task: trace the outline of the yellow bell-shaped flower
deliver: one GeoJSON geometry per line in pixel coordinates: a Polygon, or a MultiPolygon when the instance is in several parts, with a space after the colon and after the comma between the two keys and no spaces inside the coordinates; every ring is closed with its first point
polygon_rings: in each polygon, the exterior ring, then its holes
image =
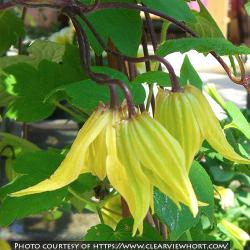
{"type": "Polygon", "coordinates": [[[66,186],[74,181],[78,178],[80,174],[90,172],[95,175],[97,175],[100,179],[104,179],[106,175],[106,170],[104,165],[106,158],[105,135],[105,131],[108,124],[113,122],[113,113],[107,108],[101,105],[97,109],[86,122],[79,132],[68,153],[65,158],[61,164],[53,174],[47,179],[33,186],[17,192],[10,194],[13,196],[20,196],[44,192],[48,191],[52,191],[66,186]]]}
{"type": "Polygon", "coordinates": [[[79,132],[69,152],[64,160],[52,176],[36,185],[14,193],[11,196],[20,196],[37,193],[55,190],[64,187],[77,179],[79,175],[86,172],[90,172],[102,179],[107,176],[112,186],[119,192],[126,202],[134,219],[133,236],[138,230],[142,234],[143,226],[143,221],[150,207],[153,211],[153,186],[157,187],[174,201],[179,208],[181,203],[189,207],[195,217],[198,212],[198,203],[193,189],[189,179],[187,171],[183,171],[185,164],[185,158],[184,153],[177,140],[173,138],[161,124],[152,118],[146,113],[138,113],[130,118],[128,118],[127,112],[122,109],[118,110],[113,110],[100,105],[79,132]]]}
{"type": "Polygon", "coordinates": [[[156,104],[155,119],[159,121],[169,132],[172,136],[178,140],[185,153],[186,161],[185,165],[187,170],[189,171],[195,155],[201,146],[203,141],[207,140],[210,145],[217,151],[226,158],[234,162],[244,164],[250,164],[250,160],[244,158],[237,154],[227,141],[219,122],[212,110],[208,102],[200,90],[189,84],[184,87],[183,92],[173,92],[166,90],[159,90],[156,100],[156,104]]]}
{"type": "Polygon", "coordinates": [[[162,125],[152,118],[146,113],[138,114],[130,119],[122,121],[118,127],[110,129],[110,134],[109,138],[114,138],[109,142],[110,147],[108,153],[107,175],[111,183],[119,192],[124,198],[128,204],[131,213],[135,219],[134,226],[134,231],[142,226],[143,220],[150,206],[153,208],[153,186],[157,187],[168,196],[180,207],[180,203],[184,204],[190,208],[194,216],[198,213],[198,203],[186,171],[183,171],[185,160],[183,151],[179,144],[166,130],[162,125]]]}

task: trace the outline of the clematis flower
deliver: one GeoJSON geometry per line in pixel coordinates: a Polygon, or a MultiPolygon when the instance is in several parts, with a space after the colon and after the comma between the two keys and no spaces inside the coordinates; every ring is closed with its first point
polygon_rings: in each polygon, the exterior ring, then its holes
{"type": "Polygon", "coordinates": [[[226,158],[234,162],[242,164],[249,164],[250,160],[244,158],[237,154],[227,141],[219,123],[208,102],[200,90],[193,86],[188,84],[185,87],[183,92],[175,92],[159,90],[156,100],[156,106],[155,119],[159,121],[170,133],[175,138],[179,141],[185,153],[186,161],[185,165],[187,170],[189,171],[195,155],[201,146],[204,140],[207,140],[210,145],[217,151],[226,158]]]}
{"type": "Polygon", "coordinates": [[[177,140],[173,138],[161,124],[149,116],[149,114],[137,112],[132,118],[128,118],[127,112],[123,109],[117,110],[113,110],[103,106],[99,106],[79,132],[69,152],[64,160],[52,176],[36,185],[14,193],[11,196],[19,196],[49,191],[55,190],[64,187],[77,179],[80,174],[90,172],[98,177],[102,180],[107,176],[111,184],[120,194],[125,200],[128,205],[131,214],[134,219],[133,236],[138,230],[142,234],[143,226],[143,221],[150,207],[153,211],[153,186],[157,187],[174,201],[179,208],[181,203],[189,207],[195,217],[198,212],[198,203],[187,172],[182,170],[185,166],[185,158],[184,153],[177,140]]]}
{"type": "Polygon", "coordinates": [[[99,177],[101,180],[105,178],[106,174],[106,170],[104,166],[106,154],[105,153],[105,143],[104,136],[105,130],[108,124],[113,122],[112,112],[108,109],[102,105],[97,108],[97,109],[86,122],[82,128],[79,132],[75,140],[72,145],[70,150],[61,164],[54,173],[47,179],[33,186],[17,192],[13,193],[12,196],[20,196],[44,192],[48,191],[52,191],[66,186],[74,181],[78,178],[80,174],[90,172],[95,175],[99,177]]]}

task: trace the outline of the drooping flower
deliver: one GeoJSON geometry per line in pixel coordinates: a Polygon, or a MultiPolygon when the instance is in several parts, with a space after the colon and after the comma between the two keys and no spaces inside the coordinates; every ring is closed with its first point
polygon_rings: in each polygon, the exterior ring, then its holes
{"type": "Polygon", "coordinates": [[[130,212],[134,219],[133,234],[138,230],[142,234],[143,226],[143,221],[150,207],[153,211],[153,186],[157,187],[174,201],[179,208],[181,203],[189,207],[195,217],[198,212],[198,203],[187,172],[182,170],[185,166],[185,158],[184,153],[177,140],[173,138],[161,124],[152,118],[146,113],[138,113],[129,119],[125,110],[113,110],[100,105],[79,132],[69,152],[64,160],[52,176],[45,180],[33,186],[12,194],[12,196],[19,196],[55,190],[65,186],[77,179],[79,175],[86,172],[90,172],[101,179],[108,178],[111,184],[121,195],[128,205],[130,212]]]}
{"type": "Polygon", "coordinates": [[[130,211],[134,218],[134,234],[137,227],[141,231],[144,218],[150,206],[153,208],[153,186],[157,187],[174,201],[178,207],[180,203],[187,205],[195,216],[198,212],[197,200],[188,176],[187,172],[183,170],[185,160],[183,151],[177,141],[156,121],[146,113],[138,114],[130,119],[122,121],[117,128],[110,128],[110,133],[109,138],[111,138],[108,151],[107,172],[108,177],[111,183],[115,188],[124,198],[128,204],[130,211]]]}
{"type": "Polygon", "coordinates": [[[33,186],[17,192],[13,193],[12,196],[20,196],[55,190],[66,186],[77,179],[79,175],[83,173],[90,172],[95,175],[99,177],[101,180],[105,178],[106,174],[106,171],[102,163],[105,162],[106,154],[104,157],[105,147],[105,140],[103,134],[108,124],[108,123],[112,123],[112,112],[104,106],[99,106],[97,109],[86,122],[82,128],[79,132],[75,140],[72,145],[70,150],[61,164],[54,173],[47,179],[33,186]]]}
{"type": "Polygon", "coordinates": [[[190,167],[195,155],[201,146],[203,141],[207,140],[210,145],[217,151],[226,158],[234,162],[244,164],[249,164],[250,160],[244,158],[237,154],[227,141],[219,122],[212,110],[208,102],[200,90],[189,84],[184,87],[183,92],[173,92],[166,90],[159,90],[156,100],[156,106],[155,119],[159,121],[170,133],[175,138],[179,141],[185,153],[186,161],[186,168],[189,172],[190,167]]]}

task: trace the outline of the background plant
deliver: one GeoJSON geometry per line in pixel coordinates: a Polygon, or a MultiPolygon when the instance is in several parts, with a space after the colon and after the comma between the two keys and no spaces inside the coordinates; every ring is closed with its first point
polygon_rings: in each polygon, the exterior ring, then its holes
{"type": "MultiPolygon", "coordinates": [[[[250,54],[250,49],[244,46],[235,46],[225,39],[215,22],[199,0],[201,12],[191,12],[185,0],[143,0],[138,2],[127,0],[111,2],[105,1],[83,1],[75,3],[68,1],[53,1],[40,4],[24,0],[0,4],[0,33],[5,35],[0,37],[0,71],[1,75],[0,96],[0,106],[6,108],[2,118],[12,119],[25,124],[46,119],[58,108],[69,114],[71,118],[80,124],[84,123],[100,101],[107,103],[112,95],[114,86],[118,84],[122,88],[118,92],[120,103],[126,96],[123,91],[128,88],[131,92],[134,103],[142,108],[154,110],[154,86],[169,87],[178,81],[183,85],[189,82],[202,90],[202,82],[187,56],[184,60],[180,73],[177,77],[170,63],[162,58],[168,54],[179,51],[183,53],[193,49],[206,55],[210,53],[217,59],[233,82],[249,89],[248,80],[239,55],[250,54]],[[71,25],[67,31],[53,35],[54,42],[37,38],[31,45],[23,43],[23,38],[28,36],[23,23],[26,7],[35,8],[45,6],[58,9],[72,19],[77,35],[71,25]],[[162,41],[158,46],[150,17],[150,12],[162,17],[162,41]],[[166,40],[166,33],[170,22],[185,32],[186,38],[166,40]],[[240,67],[240,77],[235,76],[236,66],[228,67],[220,56],[228,55],[232,62],[236,61],[240,67]],[[17,56],[9,56],[5,53],[12,45],[19,51],[17,56]],[[148,38],[151,40],[155,54],[150,56],[146,45],[148,38]],[[143,48],[143,56],[137,56],[140,44],[143,48]],[[139,10],[144,13],[146,21],[144,25],[139,10]],[[85,42],[78,34],[86,32],[85,42]],[[82,45],[90,42],[91,51],[82,45]],[[149,91],[149,96],[145,92],[145,82],[149,91]],[[149,37],[145,33],[145,27],[149,32],[149,37]],[[10,10],[6,7],[19,6],[10,10]],[[80,52],[77,44],[77,37],[80,47],[80,52]],[[165,67],[169,72],[162,71],[165,67]],[[141,63],[145,64],[142,70],[141,63]]],[[[245,242],[229,230],[222,219],[233,222],[244,230],[249,232],[249,166],[240,165],[236,166],[217,153],[205,142],[192,166],[190,177],[198,198],[209,203],[209,207],[201,207],[197,217],[193,218],[185,206],[180,212],[172,201],[155,189],[155,215],[149,214],[145,222],[144,235],[135,239],[141,240],[184,239],[229,239],[233,241],[235,248],[241,248],[245,242]],[[231,203],[227,206],[223,202],[224,193],[230,193],[231,203]]],[[[105,206],[117,195],[110,191],[110,185],[105,179],[102,183],[95,177],[88,174],[81,175],[76,182],[67,187],[51,192],[16,198],[7,196],[11,193],[34,184],[51,175],[63,159],[67,150],[50,149],[46,151],[21,138],[2,132],[0,144],[1,155],[6,159],[5,170],[10,182],[0,188],[1,209],[0,214],[0,224],[5,227],[15,220],[44,211],[63,211],[67,207],[73,210],[81,204],[80,211],[85,207],[99,214],[101,222],[105,222],[105,206]],[[97,197],[97,201],[92,200],[93,195],[97,197]]],[[[221,106],[228,118],[222,121],[222,125],[229,141],[236,151],[243,156],[248,156],[250,135],[248,110],[240,111],[232,102],[224,103],[213,88],[208,92],[221,106]]],[[[131,240],[132,220],[122,219],[116,227],[108,222],[106,212],[106,224],[102,224],[90,229],[85,237],[86,240],[96,240],[97,233],[100,240],[110,239],[115,240],[131,240]]],[[[121,207],[116,212],[108,208],[112,214],[121,214],[121,207]]]]}

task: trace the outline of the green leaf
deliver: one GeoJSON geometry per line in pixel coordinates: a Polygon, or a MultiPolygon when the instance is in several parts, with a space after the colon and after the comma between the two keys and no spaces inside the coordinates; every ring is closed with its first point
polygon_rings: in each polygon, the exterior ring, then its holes
{"type": "Polygon", "coordinates": [[[234,177],[235,176],[235,172],[233,171],[224,170],[224,169],[220,167],[222,166],[217,165],[215,166],[210,166],[209,171],[215,182],[220,183],[227,182],[231,181],[234,177]]]}
{"type": "Polygon", "coordinates": [[[188,83],[189,83],[200,89],[202,89],[203,83],[201,79],[191,63],[187,55],[186,55],[183,62],[180,72],[181,85],[185,85],[188,83]]]}
{"type": "Polygon", "coordinates": [[[145,83],[149,84],[153,84],[156,83],[160,86],[165,87],[170,87],[171,85],[171,81],[168,73],[160,71],[150,71],[142,74],[140,74],[132,81],[132,85],[145,83]]]}
{"type": "MultiPolygon", "coordinates": [[[[47,98],[49,99],[57,96],[62,99],[66,97],[69,102],[73,105],[82,108],[91,110],[95,108],[100,102],[100,101],[104,103],[108,103],[110,98],[109,89],[106,84],[101,85],[97,83],[90,79],[86,79],[86,80],[62,86],[53,91],[49,94],[47,98]]],[[[127,76],[120,72],[110,68],[106,67],[101,67],[97,66],[92,68],[92,70],[97,73],[101,73],[105,74],[109,76],[113,79],[118,79],[128,85],[131,91],[133,98],[135,104],[139,104],[143,103],[146,95],[143,86],[138,84],[130,84],[128,80],[127,76]]],[[[119,95],[120,101],[124,100],[124,96],[119,86],[117,88],[119,95]]]]}
{"type": "Polygon", "coordinates": [[[17,17],[13,11],[0,11],[0,32],[1,36],[0,41],[0,54],[1,54],[8,49],[11,45],[15,45],[17,42],[19,38],[23,38],[25,34],[24,27],[24,26],[20,18],[17,17]]]}
{"type": "MultiPolygon", "coordinates": [[[[13,147],[15,154],[15,156],[23,152],[31,152],[38,151],[39,149],[36,145],[32,143],[27,140],[22,138],[8,133],[0,132],[0,150],[1,152],[4,148],[4,147],[9,146],[13,147]]],[[[11,157],[12,155],[12,154],[11,150],[7,147],[6,150],[3,151],[1,155],[8,156],[6,157],[11,157]]]]}
{"type": "Polygon", "coordinates": [[[209,204],[208,206],[199,207],[199,213],[195,219],[189,210],[186,206],[182,205],[182,211],[178,210],[177,206],[167,197],[156,188],[154,196],[155,208],[155,212],[159,219],[169,227],[170,231],[170,239],[175,240],[179,238],[184,232],[196,224],[199,221],[201,213],[202,214],[206,215],[209,219],[212,224],[213,220],[214,208],[213,187],[212,183],[206,172],[203,168],[198,162],[194,161],[192,167],[190,171],[190,178],[195,192],[199,201],[209,204]]]}
{"type": "Polygon", "coordinates": [[[224,36],[217,24],[216,22],[210,14],[207,9],[200,0],[198,0],[198,1],[200,8],[200,12],[195,12],[195,14],[197,21],[196,23],[188,23],[188,26],[195,32],[196,32],[199,37],[213,37],[224,38],[224,36]]]}
{"type": "Polygon", "coordinates": [[[245,4],[245,8],[249,16],[250,16],[250,2],[249,2],[245,4]]]}
{"type": "Polygon", "coordinates": [[[19,121],[30,122],[38,121],[46,118],[54,112],[55,108],[55,104],[50,102],[45,102],[44,99],[52,90],[56,89],[61,85],[74,82],[79,81],[85,78],[82,70],[80,67],[80,63],[79,52],[77,48],[73,46],[68,46],[67,45],[62,64],[58,64],[52,61],[42,60],[36,68],[29,64],[25,63],[18,63],[5,68],[5,72],[8,76],[4,78],[5,87],[8,93],[16,97],[13,102],[9,105],[7,115],[10,119],[15,119],[19,121]]]}
{"type": "Polygon", "coordinates": [[[5,107],[9,105],[14,99],[16,97],[12,96],[6,92],[2,84],[1,83],[0,81],[0,107],[5,107]]]}
{"type": "Polygon", "coordinates": [[[65,50],[65,46],[60,44],[49,41],[37,40],[35,40],[30,46],[27,50],[27,51],[29,55],[6,56],[0,58],[0,68],[4,69],[5,68],[13,64],[21,63],[27,63],[32,65],[33,66],[37,67],[42,60],[49,60],[57,63],[62,62],[62,60],[65,50]]]}
{"type": "Polygon", "coordinates": [[[129,218],[120,221],[117,226],[115,230],[104,224],[97,225],[90,228],[84,238],[85,241],[160,241],[161,237],[158,232],[155,231],[151,226],[146,223],[144,223],[144,227],[142,236],[138,236],[132,237],[133,220],[129,218]]]}
{"type": "Polygon", "coordinates": [[[169,40],[164,43],[159,47],[157,51],[157,55],[161,56],[165,56],[172,53],[177,52],[185,53],[191,50],[196,50],[197,52],[206,54],[211,52],[212,51],[216,52],[217,54],[222,56],[225,55],[249,54],[250,54],[250,48],[247,47],[242,45],[243,46],[234,46],[232,43],[225,39],[221,38],[183,38],[181,39],[177,39],[169,40]]]}
{"type": "Polygon", "coordinates": [[[0,226],[6,226],[12,223],[14,220],[22,218],[30,215],[37,214],[41,212],[46,211],[59,205],[67,194],[67,189],[64,188],[57,191],[49,192],[27,196],[16,198],[7,197],[3,202],[1,206],[0,213],[0,226]]]}
{"type": "Polygon", "coordinates": [[[246,186],[246,187],[250,188],[250,177],[245,174],[240,173],[236,173],[234,179],[239,181],[241,184],[242,185],[246,186]]]}
{"type": "Polygon", "coordinates": [[[16,219],[22,218],[29,215],[38,213],[49,209],[59,205],[67,194],[67,188],[63,188],[55,191],[38,194],[31,195],[20,197],[10,197],[5,195],[28,187],[34,185],[43,180],[49,177],[56,169],[59,165],[63,158],[62,155],[50,152],[37,151],[39,152],[26,153],[22,154],[15,160],[13,168],[14,168],[15,172],[21,174],[14,180],[8,184],[0,188],[0,195],[2,202],[0,212],[0,225],[5,226],[11,223],[16,219]]]}
{"type": "MultiPolygon", "coordinates": [[[[138,11],[124,9],[105,9],[101,10],[97,10],[87,15],[88,20],[92,24],[106,44],[108,44],[109,39],[111,39],[115,47],[122,53],[129,56],[136,56],[139,46],[141,38],[142,30],[142,21],[140,15],[138,11]]],[[[92,47],[96,53],[100,55],[103,50],[100,46],[95,38],[91,32],[85,24],[83,24],[85,30],[92,47]]],[[[126,2],[133,3],[133,0],[116,0],[115,2],[126,2]]],[[[104,2],[109,2],[109,0],[105,0],[104,2]]]]}
{"type": "Polygon", "coordinates": [[[12,94],[17,96],[13,103],[11,103],[8,109],[7,116],[12,119],[17,119],[18,121],[22,121],[29,122],[42,120],[52,114],[55,108],[52,104],[43,102],[46,94],[56,87],[55,77],[60,75],[60,66],[54,63],[47,61],[42,61],[39,65],[37,70],[31,65],[22,63],[16,64],[6,68],[5,72],[9,74],[9,75],[4,81],[8,93],[12,94]]]}
{"type": "Polygon", "coordinates": [[[98,185],[99,181],[99,179],[95,176],[89,173],[84,173],[86,174],[81,174],[76,181],[74,181],[71,185],[74,190],[78,193],[82,193],[91,191],[92,189],[98,185]]]}
{"type": "Polygon", "coordinates": [[[179,21],[191,22],[195,22],[197,20],[188,6],[187,3],[182,0],[167,0],[169,1],[163,0],[142,0],[142,3],[148,7],[154,10],[161,12],[178,20],[179,21]]]}
{"type": "Polygon", "coordinates": [[[250,139],[250,126],[248,122],[244,116],[241,112],[239,108],[233,103],[231,102],[227,102],[226,105],[226,110],[232,119],[232,123],[228,124],[228,126],[236,128],[244,134],[249,141],[250,139]]]}
{"type": "Polygon", "coordinates": [[[178,240],[179,241],[190,241],[191,238],[192,240],[193,241],[216,241],[216,238],[213,236],[209,235],[205,232],[203,230],[201,221],[199,221],[196,225],[189,230],[189,232],[183,234],[178,240]]]}
{"type": "Polygon", "coordinates": [[[57,168],[60,164],[63,159],[63,156],[57,153],[41,151],[35,152],[27,152],[19,155],[13,164],[13,168],[16,173],[20,174],[15,180],[0,188],[0,198],[4,197],[8,194],[12,193],[36,184],[52,175],[57,168]]]}
{"type": "Polygon", "coordinates": [[[84,237],[84,240],[87,241],[115,241],[114,232],[112,228],[104,224],[101,224],[94,226],[89,229],[84,237]]]}

